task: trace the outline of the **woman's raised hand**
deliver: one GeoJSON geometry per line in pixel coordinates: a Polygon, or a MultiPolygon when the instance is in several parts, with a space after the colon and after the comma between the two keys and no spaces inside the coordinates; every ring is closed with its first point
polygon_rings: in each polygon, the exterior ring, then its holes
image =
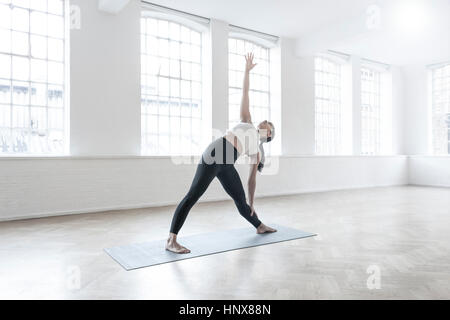
{"type": "Polygon", "coordinates": [[[249,53],[245,55],[246,63],[246,71],[248,72],[252,70],[257,64],[255,63],[253,63],[254,55],[253,53],[249,53]]]}

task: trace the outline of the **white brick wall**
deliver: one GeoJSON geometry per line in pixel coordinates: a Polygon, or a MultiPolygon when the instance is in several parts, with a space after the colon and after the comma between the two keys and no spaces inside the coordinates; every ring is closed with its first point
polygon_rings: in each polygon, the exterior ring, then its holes
{"type": "MultiPolygon", "coordinates": [[[[0,159],[0,220],[14,219],[76,213],[177,204],[188,190],[197,165],[175,165],[170,158],[124,157],[111,158],[100,157],[98,158],[0,159]]],[[[407,158],[402,156],[384,157],[320,157],[294,156],[280,158],[280,169],[277,175],[259,176],[257,183],[257,196],[279,195],[329,190],[378,186],[400,185],[407,184],[407,158]]],[[[201,200],[214,200],[229,199],[216,179],[201,200]]],[[[237,165],[245,189],[248,169],[248,165],[237,165]]]]}

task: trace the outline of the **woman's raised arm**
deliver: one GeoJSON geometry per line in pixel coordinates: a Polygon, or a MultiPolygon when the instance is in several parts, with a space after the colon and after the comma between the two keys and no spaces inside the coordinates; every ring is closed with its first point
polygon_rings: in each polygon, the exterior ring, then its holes
{"type": "Polygon", "coordinates": [[[242,97],[240,113],[240,117],[242,122],[251,123],[251,118],[249,100],[249,75],[251,70],[257,65],[253,63],[254,56],[253,53],[250,53],[245,56],[246,62],[245,70],[244,75],[244,79],[242,97]]]}

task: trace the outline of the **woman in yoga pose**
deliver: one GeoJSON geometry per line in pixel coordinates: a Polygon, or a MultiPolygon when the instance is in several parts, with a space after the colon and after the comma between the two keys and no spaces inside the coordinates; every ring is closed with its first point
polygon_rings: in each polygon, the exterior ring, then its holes
{"type": "Polygon", "coordinates": [[[254,208],[254,195],[256,187],[256,172],[263,170],[265,157],[262,143],[271,141],[274,137],[275,133],[273,124],[267,120],[260,123],[257,128],[252,124],[249,103],[249,73],[257,65],[253,63],[254,54],[246,54],[246,60],[242,99],[240,113],[241,122],[232,129],[228,131],[226,135],[212,142],[203,153],[191,186],[187,194],[177,207],[172,220],[169,237],[166,244],[166,250],[177,253],[189,253],[190,250],[177,243],[177,235],[183,224],[190,210],[207,189],[212,180],[217,177],[224,188],[234,201],[241,215],[255,227],[258,234],[270,232],[276,232],[276,230],[265,225],[259,220],[254,208]],[[249,204],[247,204],[244,190],[239,176],[234,166],[237,158],[244,153],[251,158],[251,166],[248,181],[248,192],[249,204]]]}

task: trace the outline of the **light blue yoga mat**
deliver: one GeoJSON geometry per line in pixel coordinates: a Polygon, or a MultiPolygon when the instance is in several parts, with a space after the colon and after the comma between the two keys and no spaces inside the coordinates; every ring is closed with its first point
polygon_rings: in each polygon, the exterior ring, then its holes
{"type": "Polygon", "coordinates": [[[172,262],[239,249],[270,244],[285,241],[310,237],[315,236],[315,234],[287,227],[276,225],[270,225],[279,231],[258,235],[253,227],[249,227],[240,229],[228,230],[182,237],[178,239],[180,243],[190,249],[192,253],[186,254],[176,254],[165,250],[166,239],[143,243],[120,246],[104,249],[108,254],[126,270],[131,270],[150,266],[160,264],[172,262]]]}

